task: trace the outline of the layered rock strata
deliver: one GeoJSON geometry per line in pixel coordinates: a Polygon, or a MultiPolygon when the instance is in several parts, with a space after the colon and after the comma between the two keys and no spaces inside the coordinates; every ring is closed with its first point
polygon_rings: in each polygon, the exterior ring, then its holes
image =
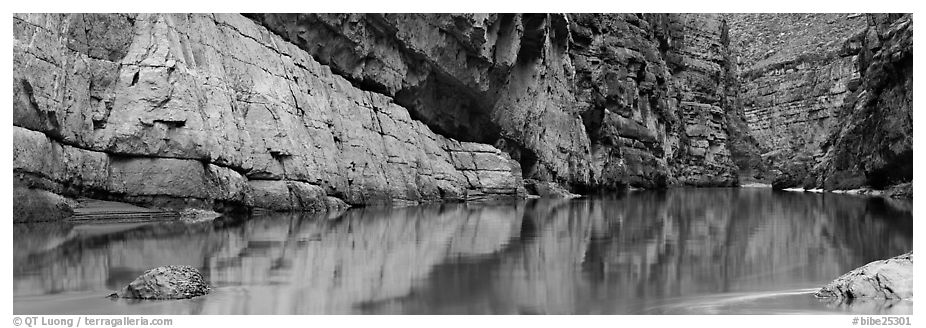
{"type": "Polygon", "coordinates": [[[764,161],[756,164],[767,166],[765,177],[772,181],[775,188],[823,188],[828,190],[867,188],[881,189],[912,181],[912,19],[906,14],[731,14],[726,17],[730,23],[731,49],[737,58],[739,93],[749,131],[756,139],[764,161]]]}
{"type": "Polygon", "coordinates": [[[14,189],[42,189],[69,196],[86,195],[151,204],[178,203],[217,207],[223,205],[292,209],[321,209],[343,201],[354,205],[516,196],[523,191],[519,164],[491,145],[457,141],[437,134],[389,97],[357,88],[303,51],[241,15],[123,14],[18,14],[14,16],[14,189]]]}
{"type": "Polygon", "coordinates": [[[570,84],[573,72],[567,53],[570,37],[568,16],[556,14],[254,14],[249,16],[298,46],[357,86],[393,97],[395,102],[409,109],[413,117],[442,134],[461,140],[495,144],[520,162],[525,177],[576,185],[588,185],[593,182],[589,169],[589,141],[575,107],[570,84]]]}
{"type": "Polygon", "coordinates": [[[451,137],[495,144],[520,162],[525,178],[560,183],[574,190],[620,187],[661,187],[671,184],[728,185],[736,183],[735,169],[726,146],[726,111],[722,108],[724,83],[722,75],[726,44],[723,20],[717,15],[556,14],[494,15],[453,14],[447,15],[389,14],[258,14],[248,15],[295,44],[360,87],[388,94],[410,110],[413,116],[451,137]]]}
{"type": "Polygon", "coordinates": [[[730,23],[731,49],[735,55],[739,76],[740,95],[746,122],[768,158],[775,160],[782,158],[787,159],[789,154],[796,153],[813,156],[836,125],[847,94],[854,90],[857,77],[853,56],[843,50],[843,42],[853,34],[864,28],[864,16],[840,14],[732,14],[726,16],[730,23]]]}
{"type": "Polygon", "coordinates": [[[834,189],[854,189],[862,187],[881,189],[896,185],[912,182],[913,168],[913,126],[912,122],[913,70],[912,16],[908,14],[868,14],[866,18],[867,28],[854,35],[843,43],[842,52],[852,57],[858,74],[850,84],[841,109],[841,114],[834,127],[828,131],[817,153],[813,158],[793,161],[783,168],[773,186],[780,188],[794,187],[834,189]]]}
{"type": "Polygon", "coordinates": [[[576,97],[591,138],[593,163],[603,186],[626,184],[649,187],[676,183],[701,186],[734,185],[737,179],[728,146],[727,117],[735,108],[723,108],[727,97],[725,84],[730,81],[724,74],[727,45],[724,22],[718,15],[632,14],[599,15],[589,14],[572,14],[573,42],[570,53],[576,68],[576,97]]]}
{"type": "MultiPolygon", "coordinates": [[[[23,14],[14,16],[14,172],[16,189],[34,189],[159,206],[258,207],[282,210],[340,207],[342,202],[356,205],[514,197],[524,194],[522,177],[562,185],[575,192],[624,187],[662,187],[673,184],[730,185],[737,180],[728,148],[725,65],[728,58],[724,21],[717,15],[398,14],[200,15],[172,14],[23,14]]],[[[50,198],[46,208],[65,204],[50,198]]]]}

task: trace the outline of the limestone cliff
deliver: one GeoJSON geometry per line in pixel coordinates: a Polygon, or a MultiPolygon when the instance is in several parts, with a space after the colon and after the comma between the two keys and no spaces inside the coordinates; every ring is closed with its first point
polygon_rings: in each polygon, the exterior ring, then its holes
{"type": "Polygon", "coordinates": [[[913,37],[912,18],[910,14],[878,14],[867,16],[868,27],[864,32],[856,35],[846,43],[846,48],[853,53],[857,52],[857,63],[862,85],[848,98],[845,107],[847,112],[838,129],[831,133],[823,146],[826,154],[814,168],[807,180],[812,179],[815,185],[830,189],[846,189],[868,186],[879,189],[894,185],[912,182],[913,174],[913,37]]]}
{"type": "Polygon", "coordinates": [[[767,165],[765,178],[772,179],[775,188],[795,187],[832,189],[881,188],[912,181],[912,20],[909,15],[891,14],[727,14],[732,38],[731,52],[737,56],[739,95],[749,132],[756,139],[764,161],[756,165],[767,165]]]}
{"type": "Polygon", "coordinates": [[[725,25],[718,15],[636,14],[599,15],[593,14],[572,14],[573,45],[570,53],[576,68],[576,98],[592,143],[593,168],[602,186],[630,185],[648,187],[677,183],[704,186],[735,185],[737,178],[727,145],[727,109],[722,108],[726,100],[725,85],[729,81],[723,74],[726,50],[725,25]]]}
{"type": "Polygon", "coordinates": [[[628,186],[661,188],[669,184],[726,185],[736,184],[735,168],[726,145],[726,113],[722,106],[726,79],[721,76],[727,53],[725,26],[719,15],[556,14],[494,15],[453,14],[441,15],[400,14],[258,14],[249,16],[299,46],[359,87],[387,94],[411,111],[412,116],[448,137],[494,144],[520,162],[525,178],[561,183],[572,189],[591,190],[628,186]]]}
{"type": "Polygon", "coordinates": [[[510,196],[522,194],[520,166],[504,153],[489,145],[454,140],[437,134],[386,95],[358,89],[301,50],[241,15],[126,14],[27,14],[14,16],[14,190],[42,189],[72,197],[83,196],[123,200],[151,205],[186,206],[241,206],[277,209],[323,209],[344,200],[351,205],[510,196]]]}
{"type": "MultiPolygon", "coordinates": [[[[842,43],[864,26],[864,16],[840,14],[726,14],[730,24],[731,50],[736,58],[740,99],[745,121],[765,161],[763,171],[777,169],[794,162],[811,160],[822,155],[819,150],[829,132],[835,128],[854,76],[853,58],[842,50],[842,43]]],[[[772,178],[775,173],[765,172],[760,178],[772,178]]]]}
{"type": "Polygon", "coordinates": [[[570,39],[568,19],[565,15],[549,14],[256,14],[250,16],[304,50],[358,87],[394,98],[395,102],[409,109],[413,118],[423,122],[441,134],[462,140],[494,144],[520,162],[525,177],[574,185],[587,185],[591,183],[589,168],[589,142],[576,109],[570,83],[573,70],[567,54],[570,39]]]}
{"type": "Polygon", "coordinates": [[[731,33],[737,41],[732,50],[739,56],[739,77],[746,120],[764,152],[763,156],[775,171],[770,172],[776,188],[796,187],[834,189],[852,189],[862,187],[881,188],[912,181],[912,20],[909,15],[893,14],[871,14],[865,15],[821,14],[761,15],[732,15],[731,33]]]}
{"type": "Polygon", "coordinates": [[[53,194],[120,200],[155,206],[248,207],[319,210],[345,202],[358,205],[517,197],[526,193],[523,180],[561,184],[576,192],[631,186],[652,188],[676,184],[707,186],[736,184],[736,169],[728,150],[729,55],[725,21],[718,15],[656,14],[571,15],[555,14],[228,14],[18,14],[14,16],[14,202],[17,213],[31,213],[27,207],[61,206],[53,194]]]}

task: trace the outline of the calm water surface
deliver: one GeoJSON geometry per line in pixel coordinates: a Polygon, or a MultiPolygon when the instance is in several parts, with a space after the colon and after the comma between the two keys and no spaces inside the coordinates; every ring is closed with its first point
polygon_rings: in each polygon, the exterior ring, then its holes
{"type": "Polygon", "coordinates": [[[810,292],[841,274],[871,261],[898,255],[912,249],[911,202],[896,202],[848,195],[774,192],[768,189],[678,189],[661,192],[650,191],[568,200],[532,200],[501,204],[449,204],[399,208],[364,208],[326,215],[286,214],[233,218],[197,224],[168,223],[14,224],[14,312],[18,314],[621,314],[912,314],[912,301],[839,303],[816,300],[810,292]],[[177,263],[198,267],[214,287],[212,294],[188,300],[168,301],[109,300],[105,296],[151,267],[177,263]]]}

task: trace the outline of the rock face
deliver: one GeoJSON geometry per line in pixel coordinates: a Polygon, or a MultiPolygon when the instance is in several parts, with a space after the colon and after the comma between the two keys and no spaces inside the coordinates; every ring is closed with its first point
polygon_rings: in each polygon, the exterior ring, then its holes
{"type": "Polygon", "coordinates": [[[847,189],[868,186],[878,189],[911,182],[913,178],[913,38],[912,16],[908,14],[879,14],[868,16],[868,27],[863,34],[858,34],[848,41],[846,48],[857,52],[861,84],[846,103],[846,114],[840,122],[839,128],[830,134],[823,148],[827,153],[813,169],[811,175],[805,180],[828,189],[847,189]]]}
{"type": "Polygon", "coordinates": [[[654,188],[673,184],[732,185],[737,179],[728,148],[728,54],[725,22],[719,15],[401,14],[261,14],[247,15],[145,14],[19,14],[14,16],[14,175],[18,186],[49,191],[58,194],[125,201],[154,206],[222,208],[239,206],[286,210],[319,210],[350,205],[410,203],[524,196],[523,177],[562,185],[573,191],[631,186],[654,188]]]}
{"type": "MultiPolygon", "coordinates": [[[[523,197],[527,191],[523,178],[563,195],[624,187],[659,188],[673,185],[724,186],[738,185],[739,175],[759,177],[774,168],[778,187],[803,185],[846,189],[863,185],[878,187],[911,181],[912,171],[912,23],[908,15],[851,16],[835,15],[591,14],[147,14],[18,14],[14,16],[14,187],[18,190],[42,190],[66,197],[82,196],[167,207],[227,208],[236,207],[316,211],[348,206],[523,197]]],[[[47,207],[66,209],[66,202],[45,197],[47,207]]]]}
{"type": "Polygon", "coordinates": [[[739,95],[751,135],[757,140],[775,188],[796,187],[834,189],[853,189],[865,186],[879,189],[912,180],[912,22],[910,15],[888,14],[848,15],[842,14],[728,14],[733,53],[737,56],[739,95]]]}
{"type": "Polygon", "coordinates": [[[571,91],[572,66],[568,56],[570,33],[568,16],[552,14],[255,14],[249,16],[306,51],[319,61],[361,88],[386,95],[411,112],[411,117],[426,124],[440,134],[460,140],[494,144],[519,161],[525,177],[578,185],[591,184],[589,168],[589,143],[571,91]]]}
{"type": "Polygon", "coordinates": [[[864,27],[864,16],[849,18],[844,14],[737,14],[728,16],[734,51],[739,68],[741,98],[746,120],[754,136],[768,155],[784,157],[794,152],[812,156],[835,126],[855,72],[853,56],[843,50],[843,42],[864,27]]]}
{"type": "Polygon", "coordinates": [[[186,299],[207,294],[211,290],[200,272],[194,268],[189,266],[182,266],[170,265],[155,268],[147,271],[123,288],[112,295],[120,298],[143,299],[186,299]]]}
{"type": "Polygon", "coordinates": [[[519,164],[491,145],[457,141],[434,133],[389,97],[357,88],[303,51],[241,15],[92,15],[22,14],[14,17],[14,175],[21,186],[68,195],[79,195],[157,205],[218,207],[229,205],[286,210],[299,209],[316,210],[343,204],[377,204],[496,197],[514,197],[523,191],[519,164]]]}
{"type": "Polygon", "coordinates": [[[813,295],[824,298],[846,298],[909,299],[913,297],[913,251],[890,259],[872,262],[841,276],[818,291],[813,295]]]}
{"type": "Polygon", "coordinates": [[[676,183],[699,185],[728,185],[736,183],[735,169],[726,146],[726,113],[723,106],[725,79],[722,74],[727,52],[723,21],[718,15],[550,14],[501,15],[463,14],[437,15],[403,14],[261,14],[249,15],[362,88],[382,92],[410,110],[412,116],[445,135],[460,139],[494,144],[520,163],[525,178],[564,184],[572,189],[623,187],[661,187],[676,183]]]}
{"type": "Polygon", "coordinates": [[[592,143],[593,170],[603,187],[627,185],[638,187],[654,187],[677,183],[704,186],[732,185],[737,183],[736,170],[727,147],[728,140],[725,84],[731,81],[724,76],[726,45],[724,22],[716,15],[691,15],[657,14],[649,15],[619,14],[611,15],[571,14],[573,41],[570,53],[576,68],[576,98],[592,143]]]}

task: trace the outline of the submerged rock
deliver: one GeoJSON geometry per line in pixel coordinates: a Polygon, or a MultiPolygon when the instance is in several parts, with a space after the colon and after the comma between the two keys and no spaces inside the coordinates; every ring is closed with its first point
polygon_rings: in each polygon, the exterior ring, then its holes
{"type": "Polygon", "coordinates": [[[911,252],[886,260],[874,261],[841,276],[819,290],[813,295],[823,298],[844,298],[848,299],[863,298],[888,299],[908,299],[913,297],[913,274],[912,251],[911,252]]]}
{"type": "Polygon", "coordinates": [[[172,265],[155,268],[147,271],[119,291],[110,295],[112,297],[138,299],[186,299],[207,294],[210,290],[201,273],[196,269],[190,266],[172,265]]]}

